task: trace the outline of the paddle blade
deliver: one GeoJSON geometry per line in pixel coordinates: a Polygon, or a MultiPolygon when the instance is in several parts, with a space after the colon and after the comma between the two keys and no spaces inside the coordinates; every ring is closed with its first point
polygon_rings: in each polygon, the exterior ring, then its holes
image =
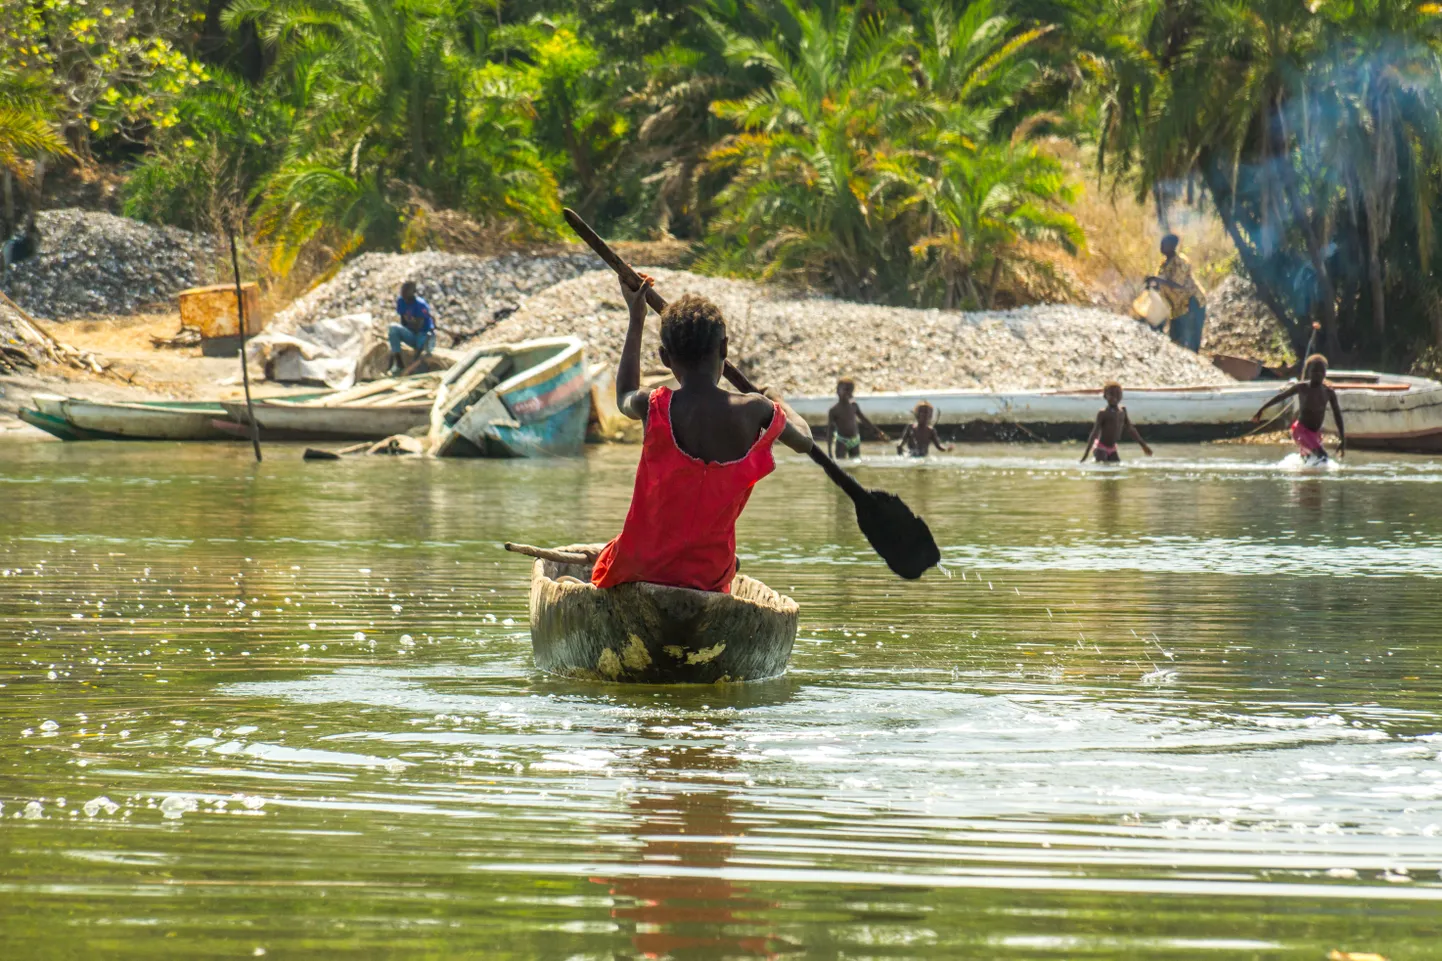
{"type": "Polygon", "coordinates": [[[873,548],[893,572],[906,579],[918,579],[926,570],[940,563],[940,551],[925,521],[917,515],[896,495],[886,491],[873,489],[866,492],[866,497],[853,498],[859,527],[873,548]]]}

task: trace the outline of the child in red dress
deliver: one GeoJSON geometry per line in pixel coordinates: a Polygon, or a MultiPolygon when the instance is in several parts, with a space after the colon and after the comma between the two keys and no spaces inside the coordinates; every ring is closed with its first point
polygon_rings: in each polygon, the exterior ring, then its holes
{"type": "Polygon", "coordinates": [[[607,545],[594,565],[592,581],[598,588],[638,581],[727,593],[736,571],[735,524],[755,484],[774,469],[772,446],[777,440],[798,453],[808,453],[813,445],[809,428],[773,390],[762,394],[731,393],[718,385],[727,351],[726,325],[718,307],[703,298],[687,295],[668,305],[662,315],[660,359],[678,380],[680,388],[640,388],[641,342],[647,308],[645,294],[653,280],[642,274],[642,286],[636,292],[621,284],[631,319],[616,375],[617,404],[624,415],[644,422],[644,440],[631,503],[621,534],[607,545]]]}

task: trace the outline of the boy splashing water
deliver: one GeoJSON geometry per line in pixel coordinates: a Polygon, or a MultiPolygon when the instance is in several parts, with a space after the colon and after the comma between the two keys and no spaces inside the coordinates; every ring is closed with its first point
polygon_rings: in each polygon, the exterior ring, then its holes
{"type": "Polygon", "coordinates": [[[640,388],[642,334],[647,310],[645,295],[653,279],[642,274],[642,286],[634,291],[621,284],[629,312],[629,325],[616,376],[617,404],[623,414],[644,423],[644,440],[631,503],[621,534],[606,546],[594,565],[592,583],[602,588],[638,581],[726,593],[736,572],[735,524],[755,484],[774,469],[772,446],[777,440],[797,453],[809,453],[813,444],[809,428],[773,390],[764,395],[730,393],[718,385],[727,353],[726,326],[718,307],[704,299],[689,294],[668,305],[662,315],[660,359],[678,380],[680,388],[640,388]]]}
{"type": "Polygon", "coordinates": [[[1108,406],[1099,411],[1080,462],[1085,462],[1093,452],[1098,463],[1119,463],[1120,459],[1117,447],[1125,430],[1138,444],[1145,455],[1152,456],[1152,450],[1143,440],[1135,427],[1130,421],[1126,408],[1121,405],[1123,392],[1119,383],[1112,381],[1104,385],[1103,396],[1108,406]]]}
{"type": "Polygon", "coordinates": [[[1291,435],[1303,457],[1313,457],[1325,462],[1328,458],[1321,434],[1328,406],[1330,406],[1339,438],[1336,454],[1339,458],[1344,456],[1346,443],[1343,417],[1335,390],[1325,383],[1328,366],[1326,358],[1318,353],[1307,357],[1304,367],[1306,382],[1299,382],[1282,391],[1262,405],[1252,419],[1254,423],[1260,423],[1263,414],[1268,408],[1294,396],[1298,398],[1299,415],[1291,425],[1291,435]]]}

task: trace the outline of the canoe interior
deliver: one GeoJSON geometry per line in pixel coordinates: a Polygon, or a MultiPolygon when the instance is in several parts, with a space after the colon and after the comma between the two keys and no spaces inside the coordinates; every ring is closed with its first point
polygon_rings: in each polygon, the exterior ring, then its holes
{"type": "Polygon", "coordinates": [[[530,623],[536,666],[549,673],[585,680],[652,684],[724,683],[757,680],[783,675],[795,639],[800,611],[795,601],[744,575],[736,575],[729,595],[636,582],[602,590],[590,585],[590,567],[539,560],[534,562],[530,598],[530,623]]]}

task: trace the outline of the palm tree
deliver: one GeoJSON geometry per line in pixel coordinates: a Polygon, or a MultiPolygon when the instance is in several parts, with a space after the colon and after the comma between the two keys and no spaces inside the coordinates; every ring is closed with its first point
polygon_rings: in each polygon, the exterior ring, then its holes
{"type": "Polygon", "coordinates": [[[989,309],[994,305],[996,288],[1006,261],[1026,258],[1020,246],[1024,241],[1057,245],[1073,253],[1085,246],[1085,235],[1078,222],[1061,206],[1075,200],[1075,188],[1067,183],[1062,164],[1025,142],[1018,144],[985,144],[976,148],[958,147],[947,151],[935,175],[925,182],[925,207],[933,213],[930,231],[913,244],[913,253],[928,262],[926,276],[941,280],[944,307],[951,309],[964,299],[989,309]],[[983,271],[987,271],[984,290],[977,285],[983,271]]]}
{"type": "Polygon", "coordinates": [[[1348,5],[1298,4],[1282,0],[1201,0],[1166,6],[1149,5],[1150,20],[1137,20],[1153,75],[1114,73],[1108,78],[1116,101],[1131,104],[1131,122],[1108,131],[1114,159],[1136,160],[1141,190],[1198,173],[1261,296],[1290,330],[1297,349],[1305,343],[1312,313],[1323,322],[1328,353],[1347,352],[1377,360],[1404,352],[1417,327],[1393,337],[1386,307],[1389,286],[1404,292],[1414,306],[1404,314],[1420,318],[1418,303],[1436,299],[1426,264],[1435,238],[1431,211],[1438,186],[1442,143],[1437,120],[1442,92],[1442,45],[1431,6],[1412,0],[1364,0],[1348,5]],[[1411,237],[1397,237],[1393,224],[1399,211],[1409,218],[1411,237]],[[1387,271],[1388,255],[1412,269],[1387,271]]]}
{"type": "Polygon", "coordinates": [[[709,156],[713,167],[731,172],[734,178],[718,197],[720,211],[713,229],[714,240],[736,252],[734,262],[769,276],[784,276],[830,287],[846,297],[872,299],[904,286],[908,246],[893,237],[905,182],[886,171],[893,151],[889,136],[905,121],[908,104],[897,94],[909,84],[900,54],[909,31],[867,18],[853,7],[808,7],[797,0],[782,0],[778,10],[785,22],[774,34],[758,39],[712,25],[725,42],[727,57],[742,67],[763,71],[770,83],[747,97],[713,103],[716,115],[735,124],[741,132],[725,140],[709,156]]]}
{"type": "MultiPolygon", "coordinates": [[[[347,251],[361,246],[394,247],[401,240],[405,206],[418,191],[443,205],[475,210],[486,216],[520,213],[547,227],[559,218],[553,183],[535,149],[523,144],[535,113],[528,91],[495,75],[506,71],[460,41],[457,18],[445,0],[239,0],[224,16],[228,28],[255,22],[263,40],[275,50],[276,69],[285,75],[296,118],[285,159],[263,188],[259,210],[265,237],[276,240],[276,267],[286,270],[302,246],[327,233],[338,249],[347,251]],[[497,99],[514,98],[498,110],[497,99]]],[[[484,44],[490,36],[472,33],[471,42],[484,44]]]]}

